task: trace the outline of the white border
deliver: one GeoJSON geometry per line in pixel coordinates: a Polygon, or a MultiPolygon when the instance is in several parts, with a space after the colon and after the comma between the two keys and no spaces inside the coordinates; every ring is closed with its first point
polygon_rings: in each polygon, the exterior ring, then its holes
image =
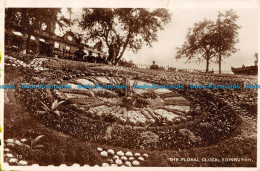
{"type": "MultiPolygon", "coordinates": [[[[161,8],[184,9],[200,9],[231,8],[236,9],[240,8],[247,9],[258,9],[258,29],[260,32],[260,0],[209,0],[211,1],[203,0],[55,0],[57,1],[51,0],[0,0],[0,41],[2,56],[3,57],[2,62],[0,65],[0,68],[4,69],[4,8],[7,7],[67,7],[75,8],[90,7],[105,7],[109,8],[114,7],[131,7],[154,8],[161,8]]],[[[260,155],[260,151],[258,149],[257,156],[257,168],[235,168],[227,167],[223,168],[217,167],[208,168],[202,167],[196,168],[198,167],[180,168],[174,167],[168,168],[170,167],[142,168],[123,168],[125,170],[138,170],[140,169],[156,171],[161,170],[221,170],[259,170],[260,155]]],[[[11,166],[3,165],[3,134],[1,134],[2,145],[1,148],[1,158],[2,168],[6,170],[12,169],[13,170],[56,170],[60,169],[65,170],[86,170],[86,167],[66,167],[62,166],[58,167],[51,166],[45,167],[36,167],[38,168],[29,167],[11,166]]],[[[4,94],[3,90],[0,90],[0,103],[2,107],[0,112],[1,114],[1,125],[3,129],[4,116],[3,118],[4,106],[4,94]]],[[[122,168],[98,168],[89,167],[88,170],[99,170],[103,169],[110,170],[122,170],[122,168]]],[[[4,75],[2,72],[1,82],[3,85],[4,75]]],[[[260,51],[260,44],[258,43],[258,55],[260,51]]],[[[258,42],[260,41],[260,35],[258,31],[258,42]]],[[[260,147],[259,137],[257,143],[258,147],[260,147]]],[[[258,100],[258,111],[260,109],[258,100]]],[[[260,123],[260,119],[258,116],[258,123],[260,123]]],[[[260,131],[258,126],[258,136],[260,131]]],[[[260,75],[258,75],[259,80],[260,75]]]]}

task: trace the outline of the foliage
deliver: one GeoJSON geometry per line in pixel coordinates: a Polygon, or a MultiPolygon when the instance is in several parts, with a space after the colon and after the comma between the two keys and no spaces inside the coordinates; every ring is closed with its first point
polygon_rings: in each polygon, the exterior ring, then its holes
{"type": "Polygon", "coordinates": [[[40,135],[35,138],[36,139],[31,140],[31,148],[33,149],[42,148],[45,147],[41,144],[38,144],[39,140],[43,138],[44,136],[45,135],[40,135]]]}
{"type": "Polygon", "coordinates": [[[142,48],[143,43],[152,47],[152,42],[157,41],[157,31],[162,30],[164,25],[170,22],[171,17],[167,9],[159,9],[151,10],[140,8],[117,8],[115,9],[109,8],[105,8],[95,9],[83,9],[82,21],[80,23],[83,29],[87,30],[89,33],[88,39],[91,39],[97,42],[101,41],[105,44],[109,54],[108,60],[113,61],[113,57],[115,57],[115,65],[121,59],[124,53],[127,48],[135,52],[142,48]]]}
{"type": "Polygon", "coordinates": [[[47,27],[46,29],[50,31],[48,26],[52,21],[56,21],[57,20],[57,16],[60,11],[60,9],[56,8],[49,8],[51,9],[45,8],[6,8],[5,19],[6,17],[6,28],[9,28],[14,29],[23,33],[27,33],[31,31],[34,32],[34,31],[42,29],[44,24],[46,23],[47,27]]]}
{"type": "Polygon", "coordinates": [[[236,24],[238,17],[233,10],[228,10],[230,11],[226,11],[225,14],[219,12],[218,19],[216,22],[215,33],[216,41],[217,39],[216,47],[218,54],[219,69],[219,73],[221,73],[221,65],[222,57],[227,58],[225,57],[229,57],[238,50],[235,46],[235,44],[239,41],[237,37],[238,37],[238,31],[241,27],[236,24]]]}
{"type": "Polygon", "coordinates": [[[56,110],[59,105],[65,102],[66,101],[62,101],[58,102],[57,98],[52,104],[50,108],[45,104],[43,102],[39,102],[43,105],[41,106],[43,110],[44,108],[44,112],[54,113],[59,116],[60,116],[60,111],[56,110]]]}
{"type": "Polygon", "coordinates": [[[181,59],[179,58],[188,57],[187,61],[191,61],[194,60],[199,63],[206,59],[206,72],[208,72],[209,68],[209,63],[215,55],[216,51],[214,47],[215,45],[215,37],[213,29],[214,29],[212,21],[204,19],[204,21],[196,23],[195,23],[193,28],[189,28],[184,45],[183,44],[181,48],[177,48],[177,54],[176,59],[181,59]]]}
{"type": "Polygon", "coordinates": [[[241,27],[236,24],[238,17],[233,10],[228,10],[225,14],[219,13],[217,21],[215,22],[205,19],[201,22],[195,23],[193,28],[189,28],[186,38],[186,40],[181,48],[177,48],[177,52],[176,59],[184,58],[188,58],[187,61],[194,62],[201,62],[206,60],[206,72],[210,71],[209,70],[209,63],[213,61],[213,58],[216,58],[219,64],[219,71],[221,74],[221,63],[222,57],[229,57],[238,50],[235,46],[236,43],[238,43],[238,30],[241,27]]]}
{"type": "Polygon", "coordinates": [[[120,60],[118,63],[119,66],[129,67],[133,68],[137,68],[137,67],[133,62],[132,60],[128,61],[124,60],[120,60]]]}
{"type": "Polygon", "coordinates": [[[152,132],[148,131],[144,132],[141,133],[141,137],[143,137],[144,144],[145,143],[147,144],[152,143],[158,143],[159,139],[159,136],[156,134],[152,132]]]}
{"type": "Polygon", "coordinates": [[[64,24],[65,18],[63,17],[58,17],[62,9],[58,8],[6,8],[5,15],[5,23],[6,29],[12,29],[19,32],[27,34],[26,51],[28,51],[31,38],[31,34],[32,35],[36,32],[44,31],[48,33],[49,33],[49,35],[55,34],[52,32],[52,28],[56,26],[54,25],[57,23],[61,26],[65,25],[64,24]]]}
{"type": "MultiPolygon", "coordinates": [[[[9,126],[6,130],[5,138],[21,137],[25,138],[37,135],[47,134],[50,139],[49,144],[44,146],[44,150],[34,150],[25,146],[18,145],[12,146],[7,144],[7,148],[20,154],[31,164],[36,163],[40,165],[50,165],[64,163],[62,164],[70,165],[74,163],[94,165],[105,162],[95,150],[97,144],[104,144],[105,148],[110,146],[130,149],[139,149],[152,150],[146,166],[165,166],[164,163],[169,157],[194,156],[195,155],[199,158],[209,158],[213,156],[221,158],[226,155],[240,156],[245,154],[253,160],[242,164],[239,162],[186,162],[185,166],[212,166],[238,166],[255,167],[256,163],[256,136],[252,136],[256,130],[253,126],[258,125],[254,122],[246,122],[240,125],[239,118],[246,116],[245,120],[251,120],[250,117],[257,118],[257,91],[244,89],[232,90],[219,90],[207,89],[199,91],[188,89],[176,90],[176,94],[179,93],[189,97],[190,101],[195,102],[195,109],[197,103],[201,104],[203,114],[194,121],[190,121],[183,125],[162,126],[150,127],[136,127],[115,125],[111,134],[111,141],[105,142],[102,139],[107,128],[112,124],[91,119],[65,105],[60,109],[65,112],[59,117],[51,117],[51,115],[33,115],[35,119],[29,116],[41,106],[32,104],[39,104],[39,99],[46,104],[50,104],[50,97],[44,94],[46,90],[40,89],[29,90],[15,89],[16,98],[10,98],[20,100],[22,104],[13,103],[5,105],[5,112],[11,114],[5,117],[9,126]],[[152,138],[152,134],[159,136],[159,143],[152,143],[156,141],[146,141],[152,138]],[[29,106],[30,112],[21,112],[24,106],[29,106]],[[248,132],[239,135],[239,130],[243,128],[248,132]],[[169,154],[168,158],[161,158],[163,153],[169,154]],[[219,111],[214,110],[217,103],[219,107],[219,111]],[[18,117],[14,117],[21,113],[23,120],[18,117]],[[22,126],[23,124],[23,129],[16,129],[22,126]],[[64,136],[65,133],[72,136],[64,136]],[[17,106],[15,111],[13,105],[17,106]],[[39,121],[45,125],[38,124],[39,121]],[[146,134],[148,130],[151,134],[146,134]],[[149,138],[144,139],[144,135],[149,138]],[[225,107],[221,107],[224,103],[225,107]],[[180,129],[188,129],[184,131],[180,129]],[[86,141],[93,143],[86,143],[86,141]]],[[[195,82],[206,84],[214,82],[218,82],[218,84],[234,84],[246,79],[254,84],[258,81],[247,76],[199,74],[179,73],[169,75],[168,82],[164,82],[164,84],[195,82]]],[[[5,77],[12,81],[24,75],[24,68],[10,66],[6,66],[5,77]],[[14,70],[17,71],[22,70],[14,75],[14,70]]],[[[149,76],[140,72],[138,76],[144,80],[157,83],[161,81],[162,74],[154,71],[154,75],[149,76]],[[155,77],[156,74],[161,77],[155,77]]],[[[34,77],[36,76],[42,79],[35,82],[41,84],[46,76],[30,73],[25,81],[21,82],[35,83],[34,77]]],[[[100,68],[93,70],[92,74],[110,74],[109,69],[100,68]]],[[[136,73],[130,70],[128,71],[118,70],[119,76],[132,75],[136,73]]],[[[74,77],[76,73],[72,70],[64,71],[63,80],[69,76],[74,77]]],[[[55,65],[50,72],[54,71],[63,67],[60,63],[54,61],[55,65]]],[[[178,162],[172,162],[173,166],[182,166],[185,164],[178,162]]],[[[70,62],[66,67],[73,68],[78,65],[70,62]]],[[[56,78],[56,76],[47,76],[48,82],[56,78]]],[[[152,97],[156,98],[155,94],[149,95],[148,93],[147,98],[152,97]]],[[[201,115],[199,113],[193,115],[201,115]]]]}

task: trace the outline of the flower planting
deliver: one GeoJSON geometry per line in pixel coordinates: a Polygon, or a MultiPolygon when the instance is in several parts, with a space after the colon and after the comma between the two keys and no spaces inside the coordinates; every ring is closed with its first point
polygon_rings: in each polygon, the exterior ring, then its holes
{"type": "MultiPolygon", "coordinates": [[[[41,131],[36,135],[32,129],[25,130],[24,137],[14,138],[17,134],[11,133],[5,135],[5,161],[11,165],[30,165],[34,164],[51,165],[67,164],[71,165],[108,166],[116,167],[147,166],[155,165],[153,155],[164,156],[159,154],[167,153],[168,157],[164,158],[167,162],[161,165],[171,166],[179,164],[168,161],[169,158],[180,153],[182,155],[194,153],[194,149],[199,148],[211,149],[218,144],[224,149],[229,148],[221,142],[229,141],[233,143],[233,138],[239,135],[245,118],[255,120],[257,108],[257,91],[252,89],[241,89],[227,90],[205,89],[197,90],[189,87],[189,82],[200,83],[226,82],[228,78],[224,75],[210,75],[182,73],[169,73],[169,75],[140,69],[122,68],[116,69],[112,67],[89,64],[74,61],[70,62],[60,59],[41,60],[41,58],[36,58],[27,64],[17,58],[7,57],[6,66],[6,78],[11,83],[18,84],[22,83],[37,85],[41,84],[50,85],[70,85],[72,89],[22,89],[17,86],[12,95],[31,119],[37,122],[37,127],[54,131],[53,135],[60,134],[74,139],[78,142],[90,143],[85,150],[83,145],[74,149],[55,147],[52,154],[47,154],[50,147],[52,137],[41,131]],[[132,84],[147,85],[175,85],[182,84],[185,88],[175,89],[162,89],[158,88],[148,89],[134,89],[132,84]],[[87,85],[91,86],[102,85],[125,85],[132,88],[86,88],[87,85]],[[18,76],[12,77],[11,70],[17,70],[18,76]],[[78,84],[86,86],[78,89],[78,84]],[[21,73],[28,70],[26,76],[21,73]],[[23,155],[21,159],[14,156],[23,155]]],[[[247,78],[237,76],[237,80],[242,81],[247,78]]],[[[240,153],[245,153],[251,149],[242,149],[240,153]]],[[[12,125],[5,128],[12,130],[12,125]]],[[[250,141],[243,136],[243,141],[250,141]]],[[[256,80],[251,79],[251,84],[256,80]]],[[[207,152],[206,156],[211,155],[207,152]]]]}

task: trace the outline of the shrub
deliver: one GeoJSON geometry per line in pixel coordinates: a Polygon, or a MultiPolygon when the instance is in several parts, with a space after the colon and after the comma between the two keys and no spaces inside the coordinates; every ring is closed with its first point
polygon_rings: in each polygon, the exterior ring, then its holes
{"type": "Polygon", "coordinates": [[[54,165],[57,166],[58,166],[65,163],[65,155],[62,150],[60,150],[58,151],[53,154],[52,155],[52,160],[54,165]]]}

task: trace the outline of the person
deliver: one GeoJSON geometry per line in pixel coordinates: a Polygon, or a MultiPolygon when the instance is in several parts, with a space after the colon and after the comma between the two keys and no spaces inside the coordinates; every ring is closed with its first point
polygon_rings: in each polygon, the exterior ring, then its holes
{"type": "Polygon", "coordinates": [[[116,58],[119,52],[118,53],[117,45],[118,44],[114,43],[109,47],[109,55],[107,60],[111,61],[113,65],[114,64],[116,63],[116,58]]]}
{"type": "Polygon", "coordinates": [[[153,62],[153,63],[150,67],[150,69],[159,69],[159,66],[155,64],[157,63],[154,61],[153,62]]]}

